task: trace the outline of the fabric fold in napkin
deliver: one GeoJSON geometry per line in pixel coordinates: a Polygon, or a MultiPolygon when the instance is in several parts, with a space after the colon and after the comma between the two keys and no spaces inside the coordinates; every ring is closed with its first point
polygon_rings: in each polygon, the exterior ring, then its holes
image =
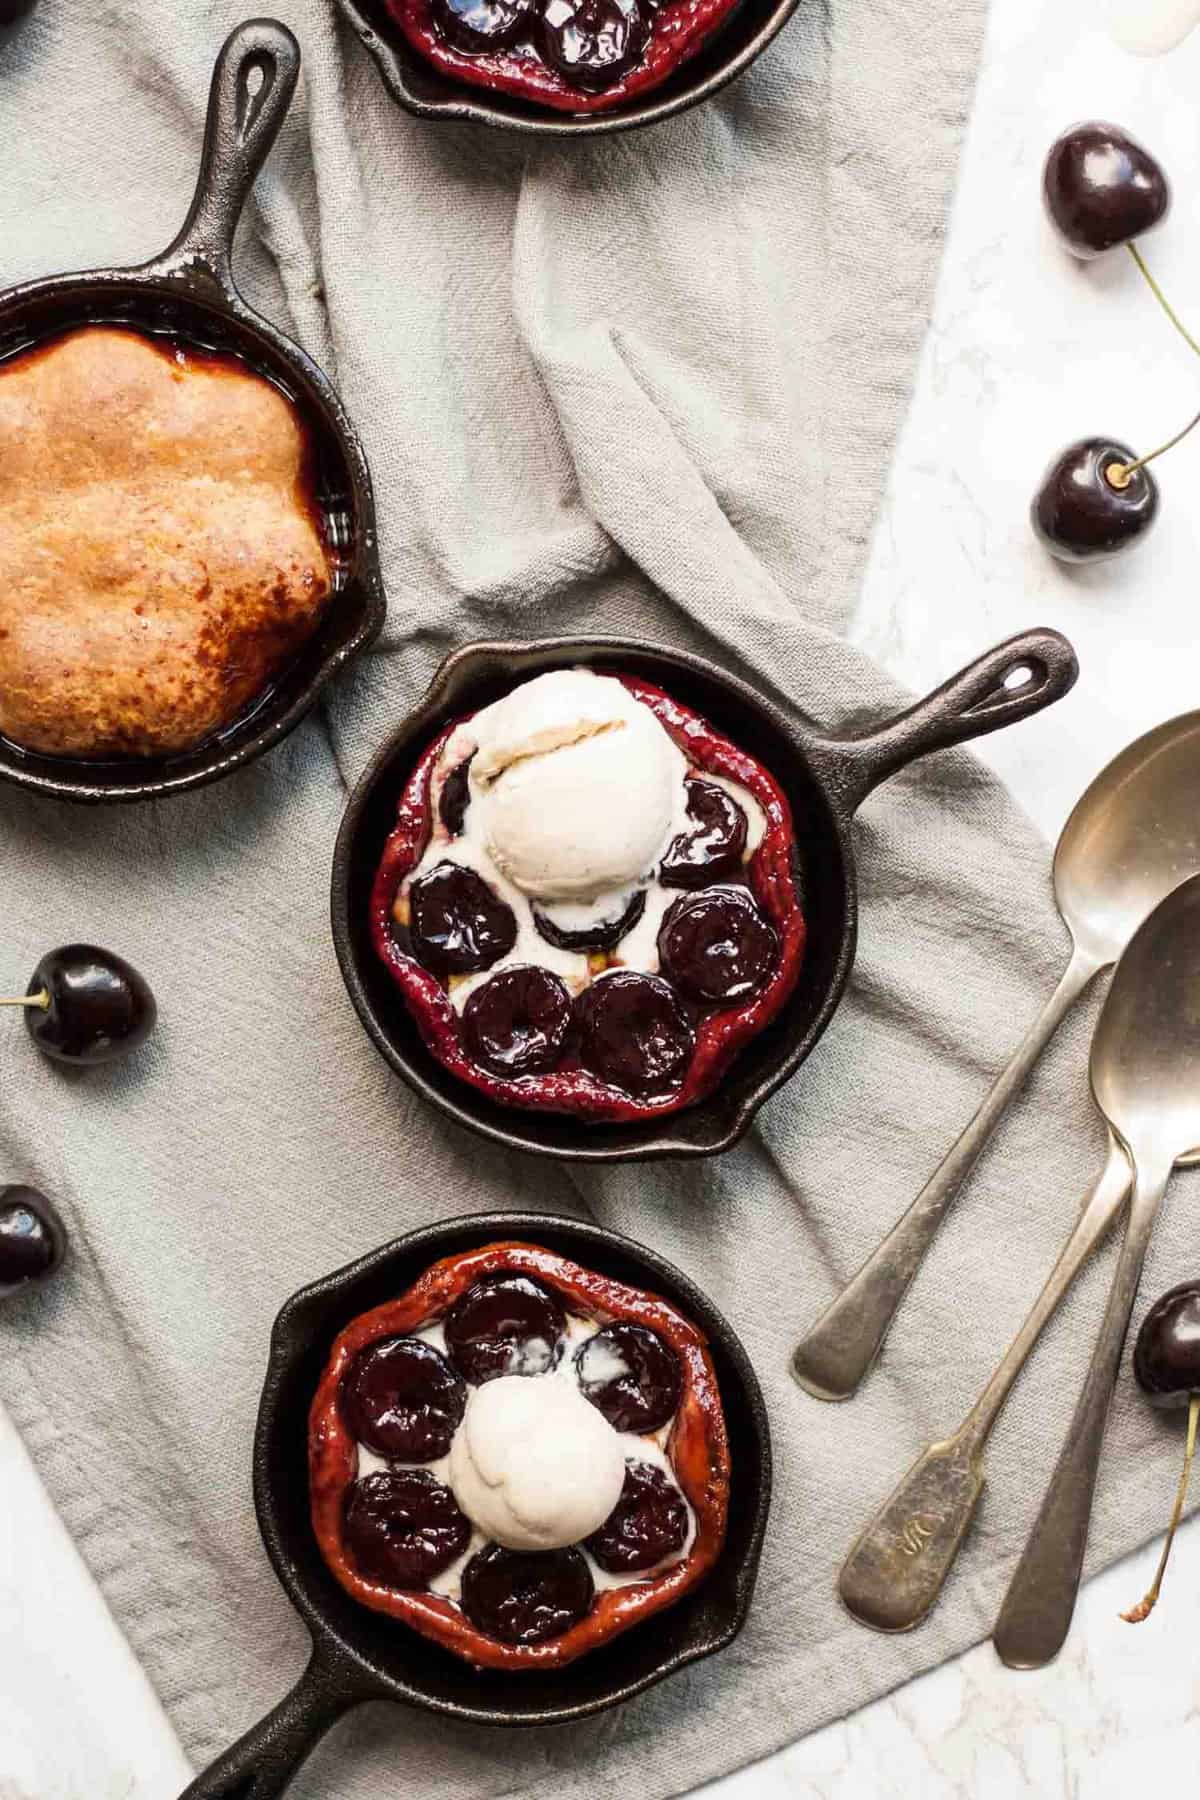
{"type": "MultiPolygon", "coordinates": [[[[234,263],[250,299],[298,335],[340,385],[373,462],[391,612],[377,648],[280,750],[221,785],[166,805],[88,812],[0,790],[3,979],[11,988],[53,943],[88,938],[126,954],[156,986],[161,1028],[136,1060],[76,1077],[39,1059],[15,1020],[0,1035],[0,1179],[40,1184],[69,1214],[76,1252],[68,1274],[0,1317],[0,1387],[69,1526],[198,1765],[278,1699],[304,1664],[305,1636],[267,1566],[250,1505],[250,1444],[271,1322],[290,1291],[431,1217],[517,1204],[591,1215],[657,1247],[709,1291],[743,1336],[768,1395],[778,1456],[775,1501],[753,1617],[736,1646],[618,1711],[568,1729],[498,1735],[376,1705],[338,1728],[295,1783],[296,1800],[368,1800],[412,1786],[445,1800],[516,1794],[660,1799],[759,1756],[955,1652],[986,1633],[1056,1449],[1099,1311],[1103,1267],[1089,1271],[1018,1392],[994,1442],[988,1496],[945,1602],[917,1634],[884,1640],[853,1626],[834,1600],[833,1573],[856,1531],[925,1441],[955,1425],[1041,1284],[1102,1145],[1085,1087],[1086,1008],[1061,1035],[942,1236],[872,1379],[853,1405],[822,1408],[789,1381],[790,1347],[933,1169],[1045,998],[1066,951],[1050,898],[1047,851],[995,782],[964,753],[934,758],[870,800],[858,828],[863,900],[860,956],[849,995],[820,1049],[732,1154],[708,1162],[595,1171],[507,1154],[457,1132],[394,1080],[364,1037],[343,990],[328,937],[328,872],[346,788],[451,647],[473,636],[612,631],[698,649],[829,723],[880,715],[904,697],[843,638],[928,309],[981,30],[982,0],[951,8],[928,0],[809,0],[755,68],[710,105],[651,132],[562,146],[419,122],[398,111],[328,0],[280,0],[305,52],[306,85],[251,206],[234,263]]],[[[230,0],[180,9],[133,0],[120,8],[46,5],[0,45],[0,279],[147,258],[175,234],[194,183],[211,61],[240,11],[230,0]]],[[[1163,1426],[1122,1405],[1110,1431],[1093,1535],[1095,1562],[1155,1530],[1175,1457],[1163,1426]]],[[[1169,1208],[1148,1279],[1185,1267],[1180,1209],[1169,1208]]]]}

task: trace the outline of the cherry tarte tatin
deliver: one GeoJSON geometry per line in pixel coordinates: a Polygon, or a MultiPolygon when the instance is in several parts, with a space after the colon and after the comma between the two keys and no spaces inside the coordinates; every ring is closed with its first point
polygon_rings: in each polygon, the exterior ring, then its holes
{"type": "Polygon", "coordinates": [[[477,1666],[515,1670],[563,1666],[679,1600],[705,1578],[724,1546],[731,1460],[715,1374],[703,1334],[665,1299],[610,1279],[536,1245],[503,1241],[435,1262],[404,1294],[354,1319],[335,1341],[310,1412],[311,1517],[321,1553],[339,1582],[356,1600],[409,1626],[477,1666]],[[498,1446],[510,1480],[506,1488],[497,1467],[496,1420],[519,1428],[498,1446]],[[564,1542],[588,1505],[594,1506],[581,1539],[564,1542]],[[615,1479],[601,1497],[609,1459],[616,1457],[615,1479]],[[484,1422],[471,1443],[472,1408],[484,1422]]]}

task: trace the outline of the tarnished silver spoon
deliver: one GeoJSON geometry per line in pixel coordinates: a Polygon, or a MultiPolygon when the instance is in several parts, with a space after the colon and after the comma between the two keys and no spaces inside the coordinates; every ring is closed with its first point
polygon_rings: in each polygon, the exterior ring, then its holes
{"type": "Polygon", "coordinates": [[[1174,890],[1138,931],[1121,960],[1093,1041],[1090,1067],[1093,1096],[1128,1155],[1134,1176],[1127,1228],[1093,1358],[1056,1468],[999,1615],[992,1639],[1004,1663],[1019,1669],[1041,1667],[1056,1655],[1066,1637],[1073,1614],[1088,1533],[1095,1482],[1112,1392],[1149,1239],[1173,1166],[1200,1141],[1200,875],[1174,890]]]}
{"type": "Polygon", "coordinates": [[[982,1106],[911,1206],[799,1345],[791,1363],[796,1380],[818,1399],[843,1400],[853,1395],[877,1355],[899,1306],[963,1183],[1001,1117],[1061,1021],[1096,974],[1116,961],[1137,929],[1166,894],[1200,867],[1200,711],[1164,723],[1129,746],[1095,778],[1070,815],[1056,849],[1053,872],[1055,899],[1072,938],[1073,952],[1059,985],[982,1106]]]}

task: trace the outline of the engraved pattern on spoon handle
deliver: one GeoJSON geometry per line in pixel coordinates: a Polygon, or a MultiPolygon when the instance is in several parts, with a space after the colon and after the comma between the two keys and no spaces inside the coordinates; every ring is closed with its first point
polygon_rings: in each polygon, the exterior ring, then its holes
{"type": "Polygon", "coordinates": [[[1168,1166],[1136,1173],[1129,1223],[1092,1360],[1069,1430],[1037,1518],[1007,1592],[992,1636],[995,1647],[1004,1664],[1015,1669],[1040,1668],[1053,1659],[1065,1640],[1072,1619],[1086,1547],[1094,1490],[1110,1403],[1148,1243],[1170,1170],[1168,1166]]]}
{"type": "Polygon", "coordinates": [[[1027,1318],[976,1403],[952,1438],[928,1446],[851,1548],[838,1579],[838,1593],[848,1611],[863,1624],[882,1631],[902,1631],[916,1627],[932,1608],[952,1567],[984,1487],[983,1452],[988,1437],[1017,1378],[1044,1327],[1079,1272],[1120,1211],[1128,1195],[1131,1175],[1127,1158],[1112,1134],[1107,1164],[1082,1203],[1078,1221],[1027,1318]]]}
{"type": "Polygon", "coordinates": [[[962,1185],[999,1120],[1063,1018],[1102,965],[1077,947],[1053,995],[974,1117],[911,1206],[794,1351],[792,1375],[808,1392],[823,1400],[842,1400],[851,1397],[869,1370],[910,1285],[962,1185]]]}

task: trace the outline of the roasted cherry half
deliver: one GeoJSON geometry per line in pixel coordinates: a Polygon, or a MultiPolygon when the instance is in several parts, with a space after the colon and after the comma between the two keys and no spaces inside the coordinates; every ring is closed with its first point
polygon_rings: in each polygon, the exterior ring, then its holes
{"type": "Polygon", "coordinates": [[[414,1337],[393,1337],[372,1343],[358,1353],[342,1381],[340,1403],[350,1434],[380,1457],[406,1462],[429,1463],[449,1453],[451,1441],[465,1410],[467,1390],[461,1377],[436,1347],[414,1337]]]}
{"type": "Polygon", "coordinates": [[[726,1006],[747,1000],[764,985],[778,957],[778,937],[773,927],[759,910],[747,888],[726,885],[689,894],[676,901],[665,916],[659,933],[658,946],[662,969],[686,996],[705,1004],[726,1006]]]}
{"type": "Polygon", "coordinates": [[[1160,493],[1152,474],[1144,467],[1125,473],[1138,458],[1127,446],[1101,436],[1075,442],[1049,467],[1032,504],[1031,517],[1035,533],[1051,554],[1063,561],[1083,563],[1107,559],[1128,548],[1150,528],[1157,514],[1160,493]]]}
{"type": "Polygon", "coordinates": [[[481,53],[507,46],[528,29],[534,18],[533,0],[432,0],[432,14],[440,34],[458,49],[468,53],[481,53]]]}
{"type": "Polygon", "coordinates": [[[690,1024],[669,984],[657,977],[629,970],[616,970],[597,979],[575,1001],[575,1020],[579,1035],[579,1057],[585,1067],[602,1080],[637,1096],[667,1089],[681,1077],[691,1056],[694,1040],[690,1024]]]}
{"type": "Polygon", "coordinates": [[[687,816],[695,822],[693,828],[673,839],[660,865],[659,876],[665,886],[693,889],[738,873],[746,846],[748,827],[745,813],[726,791],[715,783],[691,777],[686,782],[687,816]]]}
{"type": "Polygon", "coordinates": [[[601,920],[585,928],[570,930],[559,926],[545,913],[533,908],[534,922],[539,933],[545,940],[559,948],[575,952],[606,951],[613,949],[639,921],[645,911],[646,899],[645,890],[637,890],[623,911],[616,919],[607,921],[601,920]]]}
{"type": "Polygon", "coordinates": [[[444,1327],[448,1353],[467,1380],[478,1385],[506,1375],[539,1376],[553,1368],[559,1359],[566,1328],[565,1314],[558,1300],[539,1283],[521,1274],[500,1274],[481,1278],[458,1299],[445,1318],[444,1327]]]}
{"type": "Polygon", "coordinates": [[[648,20],[639,0],[548,0],[542,15],[542,41],[545,58],[572,86],[588,91],[602,91],[620,81],[639,63],[648,37],[648,20]]]}
{"type": "Polygon", "coordinates": [[[73,1064],[94,1065],[114,1060],[137,1048],[152,1031],[157,1016],[154,997],[144,978],[121,957],[92,945],[72,944],[48,953],[38,962],[25,996],[2,1003],[24,1006],[26,1027],[37,1048],[55,1060],[73,1064]]]}
{"type": "Polygon", "coordinates": [[[1090,259],[1144,234],[1163,220],[1170,205],[1170,189],[1164,173],[1151,154],[1120,128],[1100,121],[1077,125],[1058,138],[1048,154],[1043,180],[1043,193],[1047,212],[1063,244],[1078,257],[1090,259]]]}
{"type": "Polygon", "coordinates": [[[447,860],[415,879],[408,892],[411,940],[414,954],[423,965],[439,974],[466,973],[488,968],[513,948],[517,933],[516,916],[476,871],[447,860]]]}
{"type": "Polygon", "coordinates": [[[1133,1361],[1135,1377],[1152,1404],[1161,1407],[1189,1407],[1183,1467],[1165,1543],[1152,1585],[1138,1606],[1120,1616],[1127,1622],[1136,1623],[1145,1619],[1157,1603],[1165,1571],[1185,1502],[1195,1453],[1200,1422],[1200,1281],[1194,1280],[1179,1285],[1162,1295],[1146,1314],[1137,1337],[1133,1361]]]}
{"type": "Polygon", "coordinates": [[[581,1345],[574,1360],[581,1391],[618,1432],[650,1433],[668,1422],[679,1406],[682,1382],[681,1367],[675,1354],[653,1330],[631,1321],[616,1321],[605,1326],[581,1345]]]}
{"type": "Polygon", "coordinates": [[[587,1540],[587,1547],[601,1568],[610,1573],[645,1572],[682,1548],[687,1536],[688,1510],[681,1491],[658,1466],[639,1460],[627,1462],[624,1484],[616,1506],[602,1527],[587,1540]]]}
{"type": "Polygon", "coordinates": [[[424,1469],[376,1471],[355,1482],[347,1492],[344,1514],[345,1544],[354,1564],[365,1578],[399,1589],[421,1589],[467,1550],[471,1534],[471,1523],[460,1510],[449,1488],[424,1469]]]}
{"type": "Polygon", "coordinates": [[[439,798],[438,809],[440,821],[452,838],[461,834],[469,801],[469,771],[473,753],[452,769],[443,782],[439,798]]]}
{"type": "Polygon", "coordinates": [[[546,1552],[515,1552],[492,1543],[475,1554],[463,1569],[461,1603],[466,1616],[478,1629],[507,1644],[535,1644],[561,1635],[589,1613],[595,1589],[586,1560],[579,1550],[573,1547],[546,1552]]]}
{"type": "Polygon", "coordinates": [[[27,1186],[11,1185],[0,1189],[0,1298],[7,1297],[30,1283],[52,1275],[63,1261],[67,1247],[67,1234],[58,1211],[46,1196],[27,1186]]]}
{"type": "Polygon", "coordinates": [[[571,1000],[564,983],[544,967],[518,965],[498,972],[470,994],[462,1013],[463,1042],[474,1060],[502,1077],[511,1078],[548,1071],[562,1054],[571,1022],[571,1000]]]}

